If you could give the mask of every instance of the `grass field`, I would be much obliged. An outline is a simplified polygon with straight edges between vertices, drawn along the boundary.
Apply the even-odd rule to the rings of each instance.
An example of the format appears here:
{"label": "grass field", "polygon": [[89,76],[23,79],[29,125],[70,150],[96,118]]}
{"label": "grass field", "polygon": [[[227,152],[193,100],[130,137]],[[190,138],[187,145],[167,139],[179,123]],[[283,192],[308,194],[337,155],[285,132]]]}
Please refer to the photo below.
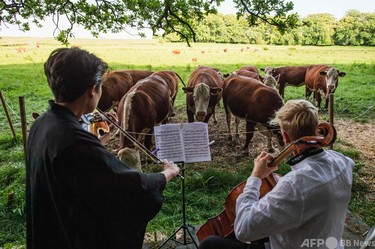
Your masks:
{"label": "grass field", "polygon": [[[233,71],[244,65],[254,65],[258,67],[271,66],[321,64],[329,64],[347,73],[340,81],[335,97],[334,109],[336,118],[346,118],[359,122],[372,123],[375,119],[375,47],[323,47],[246,45],[220,44],[194,44],[188,48],[185,43],[171,44],[155,40],[73,40],[70,45],[80,47],[94,53],[105,60],[112,69],[124,69],[129,68],[158,70],[169,69],[176,71],[186,83],[191,72],[199,65],[213,66],[225,73]],[[43,73],[43,64],[52,50],[62,46],[52,39],[30,38],[11,38],[3,37],[0,41],[0,57],[0,89],[5,99],[7,108],[17,134],[17,139],[13,139],[4,111],[0,111],[0,247],[9,248],[16,246],[24,247],[24,218],[24,186],[25,178],[23,152],[21,137],[21,121],[18,101],[20,96],[25,97],[27,122],[29,128],[32,122],[31,112],[41,113],[47,108],[47,100],[52,98]],[[189,221],[193,224],[199,224],[221,211],[224,198],[235,184],[245,179],[252,167],[251,158],[245,158],[234,162],[220,163],[214,161],[194,166],[194,170],[188,172],[187,185],[188,212]],[[362,217],[370,225],[375,225],[375,204],[365,198],[370,188],[366,182],[360,181],[367,165],[359,160],[360,151],[350,149],[342,152],[351,156],[356,160],[355,182],[353,188],[353,198],[350,209]],[[150,232],[161,231],[168,234],[180,225],[180,183],[176,181],[167,186],[165,193],[165,203],[161,212],[150,224],[148,228]],[[286,87],[285,99],[303,98],[304,88]],[[185,105],[185,96],[180,90],[176,102],[177,111],[183,112]],[[327,119],[327,114],[321,114],[322,121]],[[288,172],[287,168],[283,165],[281,172]],[[161,169],[151,167],[148,171],[156,171]],[[180,54],[173,54],[172,50],[179,50]],[[232,170],[235,164],[237,170]]]}

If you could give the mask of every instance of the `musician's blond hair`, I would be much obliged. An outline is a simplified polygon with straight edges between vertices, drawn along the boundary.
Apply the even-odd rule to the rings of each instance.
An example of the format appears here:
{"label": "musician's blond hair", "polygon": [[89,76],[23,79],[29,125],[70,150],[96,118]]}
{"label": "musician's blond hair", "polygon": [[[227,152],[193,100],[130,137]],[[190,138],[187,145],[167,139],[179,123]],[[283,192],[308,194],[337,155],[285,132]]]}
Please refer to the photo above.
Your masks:
{"label": "musician's blond hair", "polygon": [[276,117],[270,122],[279,124],[282,130],[288,134],[292,140],[298,139],[304,136],[312,136],[316,135],[316,127],[318,123],[318,110],[313,104],[308,101],[304,100],[290,100],[285,103],[285,105],[276,112]]}

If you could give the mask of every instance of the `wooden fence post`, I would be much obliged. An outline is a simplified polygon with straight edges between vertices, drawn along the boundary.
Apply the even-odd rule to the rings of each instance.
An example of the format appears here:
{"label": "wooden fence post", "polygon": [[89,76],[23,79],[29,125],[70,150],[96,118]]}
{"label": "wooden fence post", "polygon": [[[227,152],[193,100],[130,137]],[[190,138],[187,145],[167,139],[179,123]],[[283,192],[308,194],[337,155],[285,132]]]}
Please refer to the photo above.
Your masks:
{"label": "wooden fence post", "polygon": [[12,132],[14,138],[16,138],[16,134],[12,123],[7,109],[4,97],[3,96],[1,90],[0,92],[0,96],[3,108],[5,112],[8,122]]}
{"label": "wooden fence post", "polygon": [[[332,93],[330,93],[328,97],[329,97],[329,122],[333,127],[334,125],[334,106],[333,101],[334,103],[334,96],[333,98],[334,94]],[[333,144],[329,146],[331,150],[332,149],[333,149]]]}
{"label": "wooden fence post", "polygon": [[22,133],[22,137],[24,152],[24,156],[26,162],[26,153],[27,135],[27,129],[26,116],[25,105],[24,98],[22,95],[20,98],[19,96],[19,101],[20,111],[21,119]]}

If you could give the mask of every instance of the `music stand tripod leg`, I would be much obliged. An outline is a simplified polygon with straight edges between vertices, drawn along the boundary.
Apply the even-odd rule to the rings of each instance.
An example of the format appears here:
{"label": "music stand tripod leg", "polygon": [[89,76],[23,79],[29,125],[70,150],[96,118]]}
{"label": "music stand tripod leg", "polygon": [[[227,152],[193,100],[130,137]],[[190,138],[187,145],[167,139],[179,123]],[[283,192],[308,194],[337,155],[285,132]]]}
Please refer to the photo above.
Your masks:
{"label": "music stand tripod leg", "polygon": [[[182,208],[183,224],[166,240],[158,247],[158,249],[162,248],[168,241],[172,240],[182,245],[193,244],[194,244],[197,249],[199,247],[198,246],[193,236],[189,230],[189,226],[190,227],[194,229],[194,227],[187,224],[186,223],[186,207],[185,188],[185,167],[184,162],[181,162],[181,172],[182,178],[181,176],[182,184]],[[183,230],[183,242],[177,240],[173,238],[182,228]],[[186,232],[187,231],[192,241],[192,242],[187,243]]]}

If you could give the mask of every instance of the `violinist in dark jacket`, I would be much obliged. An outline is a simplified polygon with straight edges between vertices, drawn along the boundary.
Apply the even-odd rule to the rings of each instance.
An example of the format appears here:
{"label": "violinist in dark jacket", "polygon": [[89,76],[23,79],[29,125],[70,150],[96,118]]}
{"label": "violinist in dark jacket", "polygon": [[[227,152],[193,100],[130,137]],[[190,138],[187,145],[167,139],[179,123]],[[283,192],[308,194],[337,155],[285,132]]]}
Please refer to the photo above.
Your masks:
{"label": "violinist in dark jacket", "polygon": [[109,66],[99,58],[84,50],[77,48],[63,48],[53,51],[44,65],[44,70],[55,100],[49,101],[49,109],[37,118],[30,129],[27,147],[27,183],[26,187],[27,249],[73,249],[80,248],[136,249],[142,247],[146,227],[149,221],[160,211],[163,200],[163,191],[167,182],[179,174],[179,168],[172,162],[164,161],[164,170],[159,173],[144,174],[125,165],[107,150],[96,136],[84,130],[79,121],[81,116],[94,111],[101,96],[102,76]]}

